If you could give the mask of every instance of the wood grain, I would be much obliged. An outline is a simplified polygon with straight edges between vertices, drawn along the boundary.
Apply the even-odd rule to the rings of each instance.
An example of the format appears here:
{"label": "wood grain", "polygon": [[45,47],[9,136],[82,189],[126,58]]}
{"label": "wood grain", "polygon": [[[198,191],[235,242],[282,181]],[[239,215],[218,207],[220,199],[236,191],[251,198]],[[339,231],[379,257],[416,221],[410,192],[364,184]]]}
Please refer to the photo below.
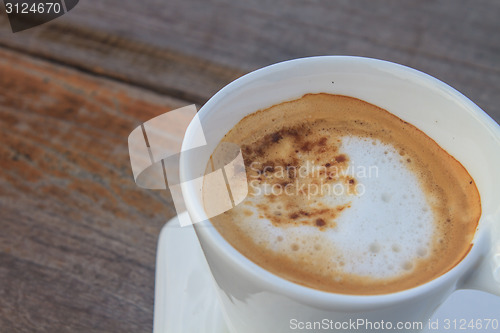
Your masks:
{"label": "wood grain", "polygon": [[246,72],[276,62],[299,57],[329,54],[347,54],[380,58],[404,64],[426,72],[446,82],[465,94],[499,121],[500,87],[500,2],[493,0],[440,0],[408,1],[390,0],[294,1],[284,0],[270,1],[190,0],[156,1],[110,0],[106,1],[84,0],[69,14],[48,24],[14,35],[8,32],[8,24],[4,18],[0,18],[0,44],[101,75],[110,77],[202,104],[225,84]]}
{"label": "wood grain", "polygon": [[151,332],[153,320],[154,274],[157,237],[164,222],[175,213],[168,193],[138,189],[133,181],[127,147],[127,135],[140,123],[186,103],[77,72],[35,60],[0,48],[0,163],[2,167],[0,184],[0,332]]}

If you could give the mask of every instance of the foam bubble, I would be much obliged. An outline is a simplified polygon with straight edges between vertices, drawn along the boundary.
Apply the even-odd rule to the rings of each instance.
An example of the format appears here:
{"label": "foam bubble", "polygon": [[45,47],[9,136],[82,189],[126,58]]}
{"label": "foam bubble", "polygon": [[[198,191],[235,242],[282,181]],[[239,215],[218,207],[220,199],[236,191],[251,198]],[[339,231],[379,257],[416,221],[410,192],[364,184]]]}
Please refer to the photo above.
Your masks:
{"label": "foam bubble", "polygon": [[389,203],[391,199],[392,195],[389,193],[382,193],[381,197],[382,201],[387,202],[385,203]]}

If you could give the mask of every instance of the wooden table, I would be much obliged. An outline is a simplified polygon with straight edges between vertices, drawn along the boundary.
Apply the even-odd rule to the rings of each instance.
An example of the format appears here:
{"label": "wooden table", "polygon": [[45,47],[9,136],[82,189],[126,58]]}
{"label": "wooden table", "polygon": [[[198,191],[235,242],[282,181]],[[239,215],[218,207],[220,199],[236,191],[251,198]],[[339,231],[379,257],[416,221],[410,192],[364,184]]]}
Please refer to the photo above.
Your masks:
{"label": "wooden table", "polygon": [[447,82],[473,100],[496,120],[500,121],[500,3],[496,0],[453,0],[419,1],[382,0],[324,1],[235,1],[175,0],[171,1],[85,0],[66,15],[44,25],[16,34],[12,34],[2,4],[0,8],[0,287],[0,332],[152,332],[156,241],[162,225],[175,214],[169,192],[138,189],[133,181],[127,149],[127,136],[139,124],[168,110],[193,103],[202,104],[224,85],[247,72],[269,64],[298,57],[329,54],[346,54],[380,58],[414,67]]}

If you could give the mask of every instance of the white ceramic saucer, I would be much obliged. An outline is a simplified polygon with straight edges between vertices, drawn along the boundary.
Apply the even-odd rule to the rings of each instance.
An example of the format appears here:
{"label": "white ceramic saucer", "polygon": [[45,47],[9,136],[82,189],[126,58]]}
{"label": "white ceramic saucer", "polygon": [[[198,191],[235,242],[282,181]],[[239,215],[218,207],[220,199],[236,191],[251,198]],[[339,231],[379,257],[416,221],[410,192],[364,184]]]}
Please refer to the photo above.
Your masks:
{"label": "white ceramic saucer", "polygon": [[192,226],[180,227],[177,217],[167,222],[160,233],[157,250],[154,319],[154,333],[228,333],[221,311],[215,288],[215,283]]}
{"label": "white ceramic saucer", "polygon": [[[154,321],[154,333],[229,333],[224,321],[215,288],[215,282],[212,277],[192,226],[180,228],[177,217],[167,222],[160,233],[157,252]],[[423,330],[424,333],[437,332],[476,332],[487,333],[500,332],[500,327],[496,329],[490,328],[473,329],[463,324],[464,320],[469,325],[471,320],[482,320],[484,326],[486,319],[495,319],[500,323],[500,298],[486,293],[468,290],[462,290],[456,292],[442,305],[431,319],[432,323],[438,322],[438,330],[427,327]]]}

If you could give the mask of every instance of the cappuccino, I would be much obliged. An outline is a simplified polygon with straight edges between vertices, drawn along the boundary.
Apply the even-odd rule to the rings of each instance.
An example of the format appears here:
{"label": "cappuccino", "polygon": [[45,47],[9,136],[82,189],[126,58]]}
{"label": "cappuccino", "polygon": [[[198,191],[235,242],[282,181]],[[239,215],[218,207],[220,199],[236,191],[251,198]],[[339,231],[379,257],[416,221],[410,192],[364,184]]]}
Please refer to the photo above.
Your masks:
{"label": "cappuccino", "polygon": [[[247,258],[270,272],[296,283],[312,288],[335,293],[365,295],[391,293],[411,288],[427,282],[449,271],[469,252],[481,213],[480,198],[474,181],[463,166],[420,130],[383,109],[356,98],[321,93],[311,94],[258,111],[242,119],[220,142],[235,143],[241,147],[245,165],[239,172],[245,174],[248,184],[248,197],[233,209],[210,219],[212,224],[229,243]],[[206,182],[202,191],[206,203],[212,194]],[[242,177],[236,171],[233,177]],[[209,172],[213,161],[206,167]]]}

